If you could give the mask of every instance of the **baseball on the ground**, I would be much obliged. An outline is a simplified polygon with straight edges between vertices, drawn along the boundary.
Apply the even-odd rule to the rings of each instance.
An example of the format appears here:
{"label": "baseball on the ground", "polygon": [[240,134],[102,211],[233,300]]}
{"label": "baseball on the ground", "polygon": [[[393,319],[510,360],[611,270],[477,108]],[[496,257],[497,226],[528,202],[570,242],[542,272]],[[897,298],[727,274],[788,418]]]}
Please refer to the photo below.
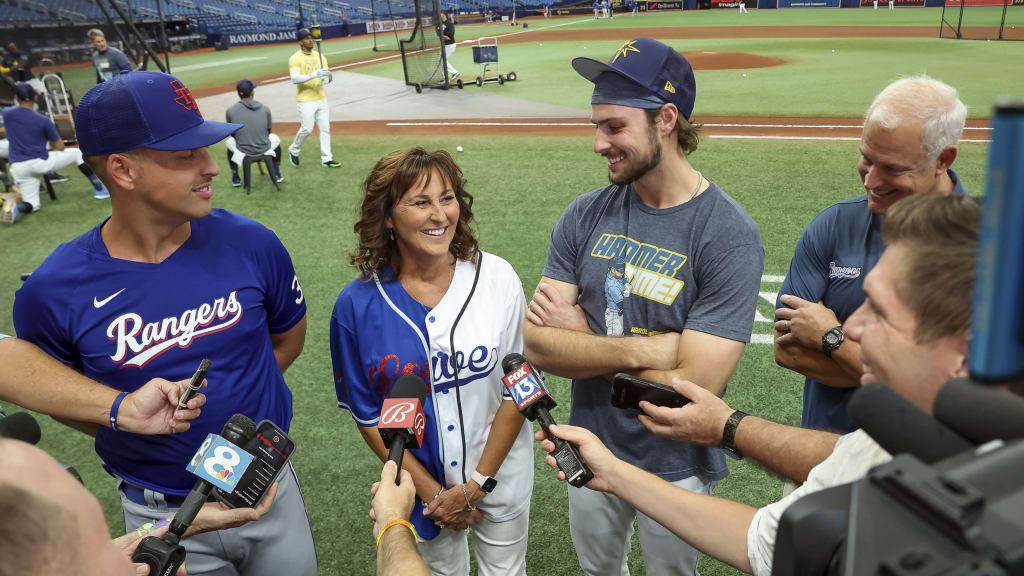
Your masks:
{"label": "baseball on the ground", "polygon": [[456,150],[459,152],[461,152],[463,151],[463,147],[461,146],[457,146]]}
{"label": "baseball on the ground", "polygon": [[746,72],[745,74],[744,72],[742,75],[743,78],[746,78],[747,76]]}

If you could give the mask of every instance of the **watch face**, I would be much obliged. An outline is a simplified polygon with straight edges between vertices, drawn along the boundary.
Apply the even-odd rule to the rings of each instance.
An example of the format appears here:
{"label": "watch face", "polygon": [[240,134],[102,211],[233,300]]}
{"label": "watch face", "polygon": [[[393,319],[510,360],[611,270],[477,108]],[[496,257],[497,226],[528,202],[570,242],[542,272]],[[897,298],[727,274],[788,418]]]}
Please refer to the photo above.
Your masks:
{"label": "watch face", "polygon": [[839,339],[838,334],[832,331],[826,332],[826,342],[830,345],[835,345],[839,343]]}
{"label": "watch face", "polygon": [[496,480],[492,477],[487,479],[481,487],[484,491],[489,493],[493,491],[497,484]]}

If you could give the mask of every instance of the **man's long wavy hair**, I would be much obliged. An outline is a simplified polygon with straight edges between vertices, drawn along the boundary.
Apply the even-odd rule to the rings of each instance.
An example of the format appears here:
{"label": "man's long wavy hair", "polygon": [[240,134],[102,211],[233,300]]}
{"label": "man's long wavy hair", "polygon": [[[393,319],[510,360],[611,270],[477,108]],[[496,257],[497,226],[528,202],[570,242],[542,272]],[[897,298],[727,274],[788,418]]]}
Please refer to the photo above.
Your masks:
{"label": "man's long wavy hair", "polygon": [[449,251],[456,259],[467,260],[476,255],[478,244],[471,227],[473,198],[465,189],[466,182],[460,169],[450,154],[443,150],[429,152],[420,147],[393,151],[378,161],[364,182],[360,218],[353,227],[358,237],[358,245],[350,255],[350,263],[360,271],[360,278],[366,281],[389,265],[393,267],[395,278],[399,273],[398,243],[392,238],[385,221],[405,193],[415,188],[429,185],[435,169],[453,190],[460,209],[460,214]]}

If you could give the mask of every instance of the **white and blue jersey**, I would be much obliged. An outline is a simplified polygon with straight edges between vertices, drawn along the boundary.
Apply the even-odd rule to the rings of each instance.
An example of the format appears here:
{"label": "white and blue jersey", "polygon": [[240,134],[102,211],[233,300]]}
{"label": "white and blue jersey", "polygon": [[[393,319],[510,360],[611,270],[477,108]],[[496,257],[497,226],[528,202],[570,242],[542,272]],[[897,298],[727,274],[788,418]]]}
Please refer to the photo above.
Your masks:
{"label": "white and blue jersey", "polygon": [[258,422],[267,418],[288,431],[292,413],[292,399],[274,355],[270,336],[291,329],[305,316],[306,306],[290,257],[275,234],[257,222],[217,208],[207,217],[191,221],[190,239],[158,265],[111,258],[99,232],[103,224],[55,250],[16,293],[14,320],[18,335],[95,380],[121,390],[134,391],[154,377],[175,381],[191,377],[203,358],[210,358],[206,404],[187,432],[172,435],[144,436],[100,428],[95,443],[96,451],[111,472],[140,487],[178,496],[188,494],[196,479],[184,469],[208,433],[219,433],[233,414],[242,413]]}
{"label": "white and blue jersey", "polygon": [[[451,327],[469,295],[476,269],[474,262],[458,261],[451,285],[441,301],[432,310],[413,299],[388,269],[381,272],[380,279],[354,280],[341,291],[333,312],[330,337],[335,385],[339,407],[350,411],[358,426],[376,427],[384,399],[390,394],[392,385],[402,375],[415,374],[431,384],[424,408],[427,421],[421,448],[411,451],[438,482],[447,487],[464,483],[463,469],[468,480],[481,458],[496,412],[508,395],[502,381],[501,359],[510,352],[522,353],[525,300],[521,283],[511,266],[499,257],[484,252],[478,285],[455,331],[461,415],[455,393],[455,375],[451,363]],[[532,427],[526,421],[496,475],[497,487],[480,502],[479,507],[491,521],[501,522],[518,516],[529,504],[533,482]],[[422,539],[432,540],[440,530],[424,515],[418,498],[411,519]],[[465,449],[461,438],[465,430]]]}
{"label": "white and blue jersey", "polygon": [[[797,243],[788,273],[780,289],[776,307],[782,309],[781,295],[790,294],[810,302],[820,302],[835,313],[841,324],[864,302],[863,281],[868,272],[876,265],[884,249],[881,231],[884,216],[868,211],[867,195],[839,201],[819,213],[806,227]],[[841,388],[828,386],[808,377],[805,381],[802,426],[844,434],[856,429],[847,411],[850,396],[856,391],[856,387]],[[949,169],[948,174],[954,185],[954,194],[966,194],[955,171]]]}

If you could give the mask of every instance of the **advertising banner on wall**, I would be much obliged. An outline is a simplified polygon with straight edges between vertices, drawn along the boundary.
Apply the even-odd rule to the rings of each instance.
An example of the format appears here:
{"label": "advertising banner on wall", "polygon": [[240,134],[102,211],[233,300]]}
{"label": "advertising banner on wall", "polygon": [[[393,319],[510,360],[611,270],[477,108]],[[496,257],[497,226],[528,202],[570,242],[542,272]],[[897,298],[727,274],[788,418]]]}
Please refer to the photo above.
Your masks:
{"label": "advertising banner on wall", "polygon": [[[894,5],[897,7],[921,7],[925,6],[925,0],[895,0]],[[874,0],[860,0],[860,7],[873,7]],[[879,5],[886,7],[888,6],[888,0],[878,0]]]}
{"label": "advertising banner on wall", "polygon": [[778,8],[836,8],[840,7],[840,0],[778,0]]}

